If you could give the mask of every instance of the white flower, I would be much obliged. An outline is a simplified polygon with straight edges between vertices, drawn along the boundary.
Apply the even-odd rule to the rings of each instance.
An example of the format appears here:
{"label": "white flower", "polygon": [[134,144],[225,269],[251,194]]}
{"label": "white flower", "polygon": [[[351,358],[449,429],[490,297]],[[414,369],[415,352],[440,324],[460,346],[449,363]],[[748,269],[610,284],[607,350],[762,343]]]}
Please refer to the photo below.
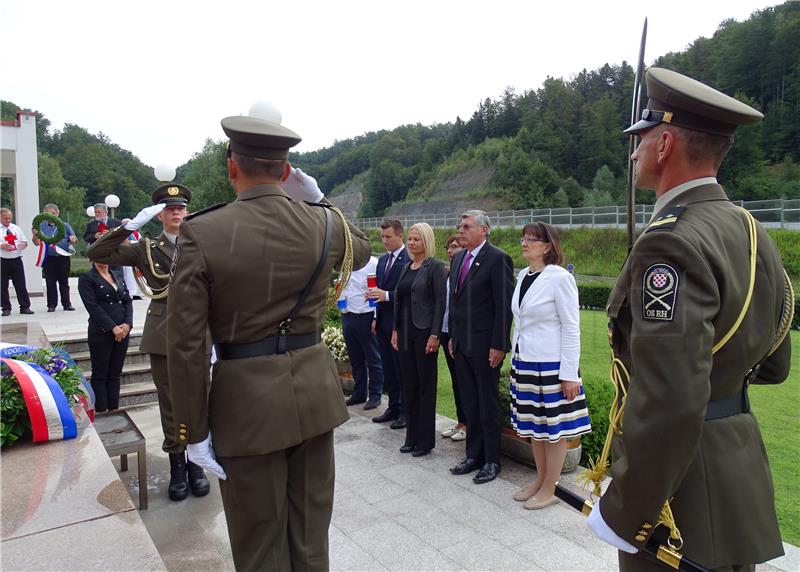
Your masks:
{"label": "white flower", "polygon": [[342,331],[339,327],[331,326],[322,331],[322,339],[336,361],[349,361],[349,357],[343,336]]}

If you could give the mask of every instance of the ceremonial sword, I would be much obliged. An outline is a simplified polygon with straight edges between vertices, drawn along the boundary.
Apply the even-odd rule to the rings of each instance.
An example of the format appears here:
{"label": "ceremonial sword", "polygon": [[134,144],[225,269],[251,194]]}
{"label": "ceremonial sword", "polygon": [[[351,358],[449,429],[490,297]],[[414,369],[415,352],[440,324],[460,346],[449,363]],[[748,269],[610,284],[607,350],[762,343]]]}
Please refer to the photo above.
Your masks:
{"label": "ceremonial sword", "polygon": [[[635,150],[638,138],[638,134],[631,134],[629,138],[628,157],[628,175],[627,220],[628,242],[628,252],[632,248],[635,238],[635,192],[636,188],[634,170],[634,164],[631,156]],[[632,101],[630,126],[639,120],[640,113],[641,87],[644,70],[644,59],[647,31],[647,18],[645,18],[640,45],[639,57],[635,74]]]}
{"label": "ceremonial sword", "polygon": [[[648,540],[642,550],[669,566],[677,570],[681,570],[687,572],[711,572],[707,568],[685,557],[676,550],[656,539],[654,533]],[[591,500],[586,499],[557,483],[556,482],[555,492],[555,496],[568,505],[588,517],[591,512],[594,505]]]}

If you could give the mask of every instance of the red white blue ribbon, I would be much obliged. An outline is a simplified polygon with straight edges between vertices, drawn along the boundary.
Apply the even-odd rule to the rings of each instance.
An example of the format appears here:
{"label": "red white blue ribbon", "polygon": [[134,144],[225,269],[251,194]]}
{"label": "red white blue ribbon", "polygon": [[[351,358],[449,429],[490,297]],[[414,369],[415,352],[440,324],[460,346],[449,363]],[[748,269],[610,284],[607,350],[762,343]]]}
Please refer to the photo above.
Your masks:
{"label": "red white blue ribbon", "polygon": [[35,264],[35,267],[42,268],[48,256],[48,248],[44,241],[40,241],[39,248]]}
{"label": "red white blue ribbon", "polygon": [[20,386],[30,418],[34,442],[75,438],[77,434],[77,424],[72,411],[63,392],[57,382],[40,366],[26,362],[8,358],[2,358],[0,360],[8,366],[14,374]]}

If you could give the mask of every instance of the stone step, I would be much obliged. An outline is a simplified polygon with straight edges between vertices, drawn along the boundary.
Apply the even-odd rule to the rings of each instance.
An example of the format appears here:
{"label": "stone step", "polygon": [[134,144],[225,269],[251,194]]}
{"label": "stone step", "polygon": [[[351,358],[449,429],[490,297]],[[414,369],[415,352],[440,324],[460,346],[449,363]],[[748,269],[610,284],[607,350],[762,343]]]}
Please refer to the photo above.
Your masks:
{"label": "stone step", "polygon": [[[146,364],[150,364],[149,354],[141,351],[139,346],[129,346],[126,356],[125,365]],[[72,353],[71,356],[76,362],[78,366],[87,371],[91,369],[91,362],[90,353],[89,350]]]}
{"label": "stone step", "polygon": [[[86,332],[76,332],[69,334],[63,334],[50,338],[50,343],[55,346],[61,346],[72,355],[77,353],[88,352],[88,344]],[[142,334],[135,331],[130,334],[130,339],[129,346],[139,347]]]}
{"label": "stone step", "polygon": [[120,389],[120,408],[129,407],[146,403],[158,402],[157,391],[155,385],[151,380],[146,382],[133,383],[122,385]]}
{"label": "stone step", "polygon": [[[129,364],[126,362],[123,366],[120,382],[121,386],[148,382],[152,384],[152,374],[149,359],[147,363],[133,364]],[[86,378],[91,380],[91,370],[84,370]]]}

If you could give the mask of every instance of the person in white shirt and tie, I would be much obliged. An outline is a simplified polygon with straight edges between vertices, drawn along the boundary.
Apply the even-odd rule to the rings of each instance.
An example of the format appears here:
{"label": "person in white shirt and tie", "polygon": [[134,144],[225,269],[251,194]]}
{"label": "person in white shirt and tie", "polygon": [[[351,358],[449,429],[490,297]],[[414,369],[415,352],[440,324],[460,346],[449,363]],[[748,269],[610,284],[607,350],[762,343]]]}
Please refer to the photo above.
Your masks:
{"label": "person in white shirt and tie", "polygon": [[0,281],[2,285],[1,294],[1,300],[2,316],[9,316],[11,312],[11,304],[9,292],[9,280],[13,283],[19,304],[21,314],[35,314],[30,308],[30,299],[26,288],[25,273],[22,258],[22,252],[28,245],[27,239],[21,228],[12,222],[13,214],[11,210],[3,207],[0,211],[0,230],[3,239],[0,243]]}

